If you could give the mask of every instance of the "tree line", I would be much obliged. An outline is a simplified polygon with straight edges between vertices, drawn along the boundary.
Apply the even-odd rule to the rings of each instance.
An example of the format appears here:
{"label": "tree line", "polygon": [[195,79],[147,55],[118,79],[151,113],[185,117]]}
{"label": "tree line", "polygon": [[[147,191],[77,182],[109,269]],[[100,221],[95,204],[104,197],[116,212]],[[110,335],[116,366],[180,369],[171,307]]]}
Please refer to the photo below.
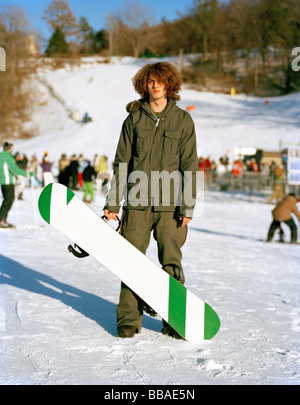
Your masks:
{"label": "tree line", "polygon": [[0,46],[5,50],[6,56],[5,71],[0,72],[0,142],[7,137],[21,136],[25,137],[30,135],[24,128],[24,123],[29,122],[34,102],[34,96],[28,83],[29,78],[36,68],[36,61],[30,57],[30,48],[33,38],[26,15],[22,9],[17,7],[4,8],[0,10]]}
{"label": "tree line", "polygon": [[193,0],[189,9],[172,21],[164,19],[158,23],[154,21],[152,9],[137,1],[125,1],[122,7],[106,17],[106,27],[95,31],[89,24],[88,20],[82,15],[77,22],[75,16],[66,0],[53,0],[42,16],[53,31],[46,50],[48,56],[75,54],[82,54],[86,55],[97,54],[122,56],[147,57],[173,56],[182,53],[193,56],[184,58],[190,63],[184,68],[184,77],[186,81],[192,83],[200,89],[225,91],[234,86],[239,91],[250,92],[259,95],[272,95],[287,94],[300,88],[300,75],[291,69],[291,52],[294,47],[300,46],[300,0],[230,0],[226,2],[218,0]]}

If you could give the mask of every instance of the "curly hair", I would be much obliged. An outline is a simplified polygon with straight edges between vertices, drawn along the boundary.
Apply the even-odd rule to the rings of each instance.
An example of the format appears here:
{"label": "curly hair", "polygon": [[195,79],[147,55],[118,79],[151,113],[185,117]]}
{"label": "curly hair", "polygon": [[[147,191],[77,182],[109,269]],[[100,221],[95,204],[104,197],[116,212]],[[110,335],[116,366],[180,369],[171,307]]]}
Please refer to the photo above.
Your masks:
{"label": "curly hair", "polygon": [[172,98],[176,100],[180,100],[180,96],[177,94],[181,89],[183,81],[182,77],[180,73],[175,66],[167,62],[159,62],[152,64],[148,64],[142,67],[136,74],[132,80],[135,91],[144,99],[149,97],[148,90],[148,80],[150,73],[160,82],[165,84],[166,88],[166,94],[168,99]]}

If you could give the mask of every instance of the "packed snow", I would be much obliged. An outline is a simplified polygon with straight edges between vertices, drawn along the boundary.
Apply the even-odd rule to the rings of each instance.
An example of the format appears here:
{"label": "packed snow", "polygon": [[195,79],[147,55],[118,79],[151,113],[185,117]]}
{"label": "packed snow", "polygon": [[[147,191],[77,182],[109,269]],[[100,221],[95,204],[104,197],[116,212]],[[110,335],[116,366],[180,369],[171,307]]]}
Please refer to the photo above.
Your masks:
{"label": "packed snow", "polygon": [[[267,205],[267,194],[252,195],[217,191],[205,191],[203,214],[195,217],[189,225],[188,239],[183,248],[183,262],[187,287],[216,309],[221,321],[220,331],[212,340],[197,344],[161,335],[161,319],[145,315],[142,332],[131,339],[117,338],[115,316],[121,282],[92,258],[77,259],[67,251],[69,240],[43,221],[37,211],[37,200],[42,188],[26,187],[24,201],[15,201],[8,218],[18,229],[0,231],[1,250],[0,257],[0,384],[61,385],[89,384],[96,385],[173,385],[272,384],[300,384],[300,247],[296,245],[264,242],[271,219],[272,205]],[[33,152],[41,158],[46,149],[51,159],[56,163],[62,153],[82,153],[91,160],[95,153],[107,155],[111,164],[122,124],[126,116],[125,105],[138,97],[133,91],[130,80],[141,65],[141,61],[126,59],[109,64],[90,63],[80,67],[40,72],[34,83],[38,100],[29,127],[39,129],[40,135],[27,140],[15,142],[15,151],[25,152],[29,158]],[[180,107],[194,105],[195,109],[191,111],[196,127],[199,154],[217,159],[236,146],[250,146],[278,150],[280,144],[300,143],[300,94],[269,99],[269,105],[263,99],[242,95],[234,96],[199,92],[184,87]],[[105,198],[98,191],[91,208],[101,215]],[[84,125],[70,118],[70,111],[82,117],[87,111],[94,121]],[[152,239],[147,254],[154,262],[158,263],[155,243]],[[75,191],[82,199],[83,191]],[[288,229],[284,229],[289,241]]]}

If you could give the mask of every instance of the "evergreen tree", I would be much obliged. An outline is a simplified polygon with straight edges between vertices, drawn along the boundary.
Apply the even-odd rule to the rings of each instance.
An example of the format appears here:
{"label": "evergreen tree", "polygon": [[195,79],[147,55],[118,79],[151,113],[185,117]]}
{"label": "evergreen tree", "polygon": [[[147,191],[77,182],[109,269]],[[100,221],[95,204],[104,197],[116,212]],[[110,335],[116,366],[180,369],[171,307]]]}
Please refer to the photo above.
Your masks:
{"label": "evergreen tree", "polygon": [[88,20],[84,17],[81,16],[79,20],[79,25],[80,45],[80,53],[87,54],[91,52],[91,41],[93,34],[93,30],[91,26],[89,25]]}
{"label": "evergreen tree", "polygon": [[63,55],[67,54],[69,50],[69,46],[67,42],[66,41],[65,36],[61,28],[57,27],[49,40],[48,45],[46,52],[47,57],[48,56],[59,55]]}
{"label": "evergreen tree", "polygon": [[93,31],[91,34],[91,47],[92,53],[99,53],[109,47],[108,36],[107,32],[103,29],[100,30],[96,32]]}

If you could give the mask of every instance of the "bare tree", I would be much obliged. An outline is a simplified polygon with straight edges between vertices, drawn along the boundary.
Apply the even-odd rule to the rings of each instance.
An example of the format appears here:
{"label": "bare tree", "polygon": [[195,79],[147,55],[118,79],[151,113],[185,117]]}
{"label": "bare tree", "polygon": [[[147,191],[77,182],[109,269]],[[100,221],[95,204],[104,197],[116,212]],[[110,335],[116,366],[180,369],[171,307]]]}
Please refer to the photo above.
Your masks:
{"label": "bare tree", "polygon": [[0,16],[0,42],[6,53],[6,72],[0,72],[0,134],[0,140],[7,136],[13,137],[19,136],[22,130],[22,123],[26,120],[31,109],[31,100],[30,90],[25,91],[23,85],[35,68],[35,60],[31,57],[29,43],[28,39],[32,33],[29,26],[26,16],[22,9],[14,6],[2,8]]}
{"label": "bare tree", "polygon": [[152,16],[152,11],[148,7],[137,1],[125,1],[120,9],[107,17],[107,22],[108,28],[111,33],[111,41],[113,41],[113,53],[117,53],[127,50],[132,56],[137,57],[147,49],[151,49],[154,45],[159,35],[159,31],[153,26],[154,22]]}
{"label": "bare tree", "polygon": [[45,10],[43,15],[41,19],[45,20],[52,32],[57,28],[60,28],[66,37],[69,36],[73,36],[78,34],[78,24],[75,16],[69,5],[68,0],[53,0]]}

